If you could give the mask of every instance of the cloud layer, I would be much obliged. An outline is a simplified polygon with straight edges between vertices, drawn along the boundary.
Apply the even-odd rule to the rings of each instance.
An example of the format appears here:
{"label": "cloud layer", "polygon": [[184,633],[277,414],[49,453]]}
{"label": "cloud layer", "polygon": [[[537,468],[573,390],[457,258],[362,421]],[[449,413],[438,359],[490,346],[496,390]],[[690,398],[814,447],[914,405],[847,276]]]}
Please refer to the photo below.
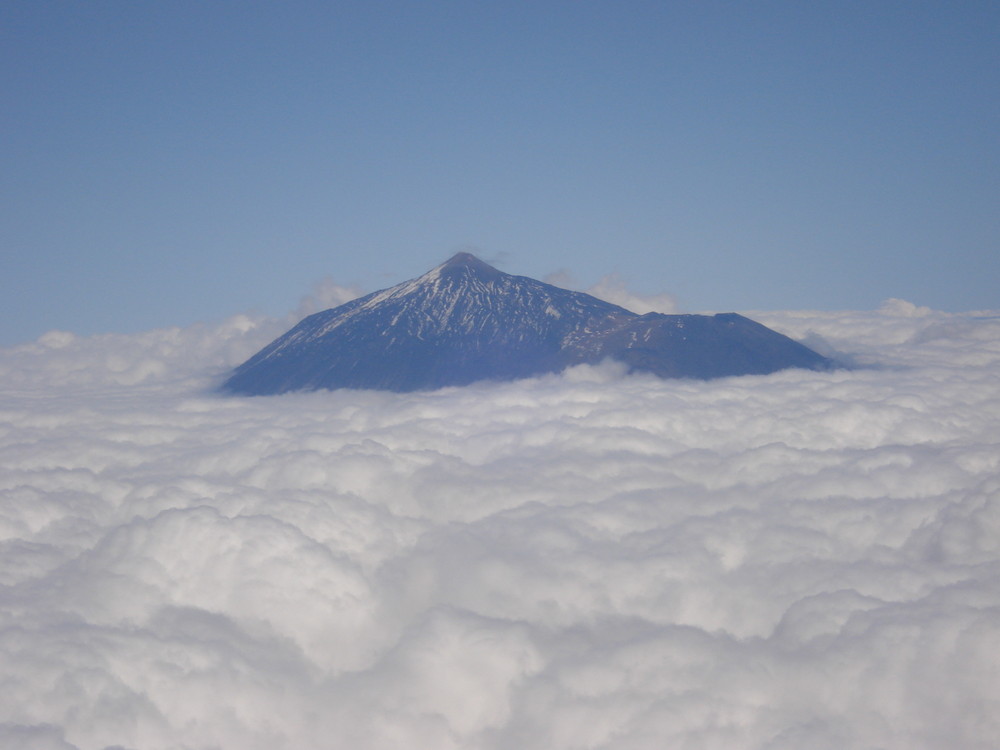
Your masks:
{"label": "cloud layer", "polygon": [[250,399],[220,398],[209,391],[221,375],[287,326],[239,316],[218,325],[81,339],[56,332],[0,355],[0,747],[91,750],[103,748],[526,748],[989,748],[1000,731],[1000,317],[946,314],[892,300],[875,313],[759,313],[755,318],[856,365],[855,369],[695,382],[624,376],[613,364],[515,383],[411,394],[330,392]]}

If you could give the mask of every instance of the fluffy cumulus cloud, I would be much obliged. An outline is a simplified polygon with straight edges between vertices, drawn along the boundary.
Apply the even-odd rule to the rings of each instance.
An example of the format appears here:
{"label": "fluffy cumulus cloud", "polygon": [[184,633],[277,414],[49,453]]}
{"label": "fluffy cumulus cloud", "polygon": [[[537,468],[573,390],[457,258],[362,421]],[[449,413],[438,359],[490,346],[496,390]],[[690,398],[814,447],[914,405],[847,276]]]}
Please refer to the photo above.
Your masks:
{"label": "fluffy cumulus cloud", "polygon": [[[945,314],[893,300],[873,313],[759,313],[756,318],[853,365],[847,369],[694,382],[625,375],[613,364],[524,381],[413,394],[338,391],[244,399],[211,392],[225,372],[285,328],[287,322],[236,317],[217,325],[81,339],[56,331],[0,357],[0,747],[69,750],[392,748],[556,750],[665,747],[709,749],[994,748],[1000,726],[1000,318],[990,314]],[[349,293],[330,286],[322,299]]]}

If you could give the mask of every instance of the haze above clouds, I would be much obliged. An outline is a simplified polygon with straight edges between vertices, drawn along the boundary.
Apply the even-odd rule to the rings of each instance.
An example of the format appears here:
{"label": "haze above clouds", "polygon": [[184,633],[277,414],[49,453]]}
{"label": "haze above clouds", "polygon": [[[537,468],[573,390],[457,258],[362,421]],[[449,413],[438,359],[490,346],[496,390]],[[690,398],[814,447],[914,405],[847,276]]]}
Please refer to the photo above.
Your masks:
{"label": "haze above clouds", "polygon": [[[757,319],[854,362],[859,369],[694,382],[625,376],[612,365],[519,382],[405,395],[340,391],[250,399],[222,398],[209,392],[224,372],[286,328],[288,321],[238,316],[219,324],[82,338],[53,331],[34,343],[0,351],[0,585],[0,747],[94,750],[104,748],[547,748],[991,748],[1000,730],[1000,321],[996,314],[945,314],[896,300],[871,313],[758,313]],[[327,283],[302,310],[351,294]]]}

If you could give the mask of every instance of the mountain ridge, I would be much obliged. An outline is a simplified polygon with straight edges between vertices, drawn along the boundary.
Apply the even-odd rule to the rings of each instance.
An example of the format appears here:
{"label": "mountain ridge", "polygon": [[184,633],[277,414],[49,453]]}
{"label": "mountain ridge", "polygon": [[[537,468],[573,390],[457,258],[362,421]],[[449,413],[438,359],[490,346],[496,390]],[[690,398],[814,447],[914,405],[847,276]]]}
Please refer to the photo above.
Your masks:
{"label": "mountain ridge", "polygon": [[481,380],[511,380],[561,370],[576,364],[595,363],[610,358],[624,362],[630,371],[652,372],[663,377],[709,378],[745,374],[764,374],[789,367],[829,368],[832,363],[806,347],[739,314],[697,315],[638,314],[585,293],[568,290],[526,277],[504,273],[468,253],[459,253],[419,277],[364,296],[340,306],[310,315],[235,369],[221,390],[248,396],[327,388],[353,388],[408,391],[469,384]]}

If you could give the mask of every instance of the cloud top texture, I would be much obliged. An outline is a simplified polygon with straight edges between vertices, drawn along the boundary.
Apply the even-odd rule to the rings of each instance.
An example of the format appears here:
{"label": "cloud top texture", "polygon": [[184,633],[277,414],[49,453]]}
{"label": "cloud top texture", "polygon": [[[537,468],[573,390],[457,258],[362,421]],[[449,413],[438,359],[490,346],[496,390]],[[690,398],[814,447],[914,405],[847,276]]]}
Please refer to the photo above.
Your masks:
{"label": "cloud top texture", "polygon": [[85,339],[57,332],[0,353],[0,734],[0,746],[69,750],[209,748],[692,748],[988,748],[1000,734],[1000,321],[996,313],[948,314],[892,300],[876,312],[767,312],[751,316],[855,368],[693,382],[626,375],[612,363],[524,381],[409,394],[340,391],[241,399],[210,394],[223,374],[287,325],[240,316],[218,324]]}

